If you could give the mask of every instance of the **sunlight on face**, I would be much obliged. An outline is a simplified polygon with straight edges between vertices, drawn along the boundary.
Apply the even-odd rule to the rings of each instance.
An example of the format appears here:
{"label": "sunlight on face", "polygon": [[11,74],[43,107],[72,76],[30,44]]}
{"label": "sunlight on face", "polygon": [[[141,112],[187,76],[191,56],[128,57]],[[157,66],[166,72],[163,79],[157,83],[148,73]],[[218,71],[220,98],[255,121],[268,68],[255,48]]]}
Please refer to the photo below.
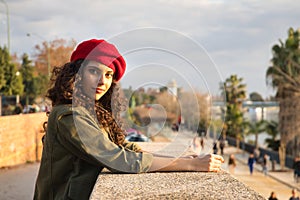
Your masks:
{"label": "sunlight on face", "polygon": [[88,97],[93,99],[98,100],[106,93],[111,86],[113,79],[113,70],[105,65],[95,61],[89,61],[83,70],[83,77],[82,81],[83,87],[83,91]]}

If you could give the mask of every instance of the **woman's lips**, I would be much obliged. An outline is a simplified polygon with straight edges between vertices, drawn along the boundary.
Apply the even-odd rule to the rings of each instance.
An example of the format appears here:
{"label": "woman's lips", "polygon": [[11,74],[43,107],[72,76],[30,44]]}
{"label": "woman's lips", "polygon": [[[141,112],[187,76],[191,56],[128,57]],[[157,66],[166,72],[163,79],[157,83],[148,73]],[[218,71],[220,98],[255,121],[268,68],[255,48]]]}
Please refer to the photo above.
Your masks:
{"label": "woman's lips", "polygon": [[106,90],[100,88],[96,88],[96,93],[102,93]]}

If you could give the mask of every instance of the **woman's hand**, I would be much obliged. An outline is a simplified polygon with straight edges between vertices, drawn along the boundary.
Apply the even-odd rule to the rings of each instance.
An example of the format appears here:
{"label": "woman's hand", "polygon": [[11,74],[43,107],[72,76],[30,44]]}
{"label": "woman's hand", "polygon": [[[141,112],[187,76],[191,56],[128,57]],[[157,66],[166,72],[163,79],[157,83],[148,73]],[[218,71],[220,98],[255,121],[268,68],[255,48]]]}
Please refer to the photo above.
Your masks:
{"label": "woman's hand", "polygon": [[206,154],[208,155],[203,155],[193,158],[192,165],[192,170],[195,171],[216,172],[219,172],[221,167],[221,164],[224,163],[224,158],[221,156],[214,154]]}

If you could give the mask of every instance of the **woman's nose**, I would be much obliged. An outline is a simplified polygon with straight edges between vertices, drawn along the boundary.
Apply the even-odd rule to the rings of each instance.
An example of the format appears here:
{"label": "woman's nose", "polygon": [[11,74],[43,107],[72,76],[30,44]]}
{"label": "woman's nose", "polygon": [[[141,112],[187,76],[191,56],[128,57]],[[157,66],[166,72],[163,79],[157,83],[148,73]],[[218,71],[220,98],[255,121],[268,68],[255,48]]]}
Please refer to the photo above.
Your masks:
{"label": "woman's nose", "polygon": [[99,78],[98,85],[103,85],[105,81],[105,79],[104,75],[100,75]]}

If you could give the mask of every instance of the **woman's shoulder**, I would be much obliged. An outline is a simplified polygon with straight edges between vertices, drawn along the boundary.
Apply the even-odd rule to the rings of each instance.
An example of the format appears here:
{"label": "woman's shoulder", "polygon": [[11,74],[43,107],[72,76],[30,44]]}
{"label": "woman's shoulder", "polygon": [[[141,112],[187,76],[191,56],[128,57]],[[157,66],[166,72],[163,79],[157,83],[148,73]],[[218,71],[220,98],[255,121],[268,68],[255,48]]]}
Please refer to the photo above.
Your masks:
{"label": "woman's shoulder", "polygon": [[88,113],[88,112],[85,107],[79,106],[75,106],[71,104],[64,104],[60,105],[57,105],[53,107],[51,111],[51,115],[58,116],[71,115],[75,113],[83,115],[87,115]]}

